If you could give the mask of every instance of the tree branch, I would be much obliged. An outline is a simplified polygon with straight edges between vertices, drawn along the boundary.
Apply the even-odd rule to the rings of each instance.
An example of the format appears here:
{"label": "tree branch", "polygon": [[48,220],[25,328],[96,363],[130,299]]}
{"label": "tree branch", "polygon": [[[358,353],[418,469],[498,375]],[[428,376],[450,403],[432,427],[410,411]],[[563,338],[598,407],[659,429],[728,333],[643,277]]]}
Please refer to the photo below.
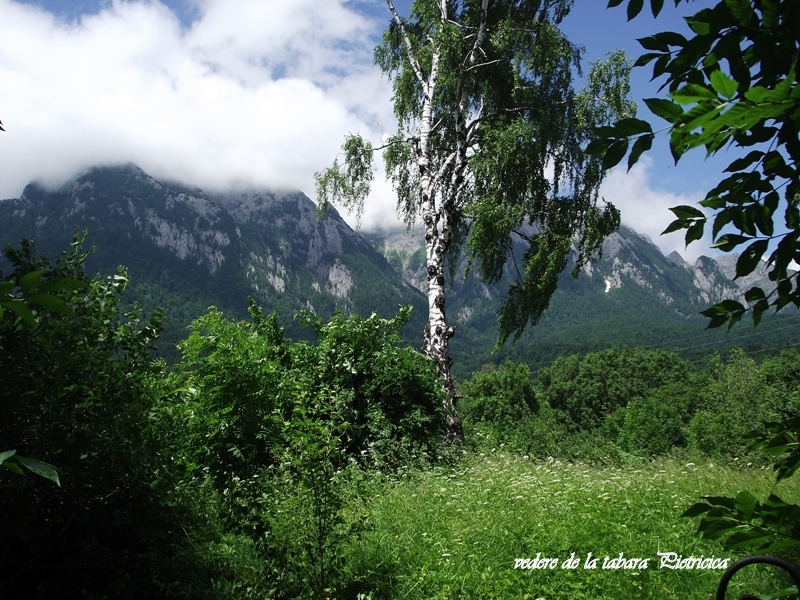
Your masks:
{"label": "tree branch", "polygon": [[402,21],[393,4],[392,0],[386,0],[389,8],[392,13],[394,21],[400,30],[403,37],[406,48],[408,58],[417,78],[422,85],[426,86],[427,82],[419,62],[414,52],[410,37],[409,37]]}
{"label": "tree branch", "polygon": [[521,238],[529,242],[532,240],[531,236],[526,235],[514,228],[510,230],[515,234],[519,236]]}
{"label": "tree branch", "polygon": [[396,139],[392,140],[388,143],[373,148],[373,150],[378,151],[386,149],[394,145],[400,144],[413,143],[419,140],[415,137],[409,137],[404,139]]}
{"label": "tree branch", "polygon": [[443,177],[445,173],[448,168],[454,161],[457,155],[457,151],[454,151],[449,154],[445,160],[439,168],[433,178],[432,186],[436,188]]}
{"label": "tree branch", "polygon": [[464,70],[465,73],[477,68],[501,62],[503,62],[503,59],[496,59],[491,61],[480,63],[473,64],[465,69]]}
{"label": "tree branch", "polygon": [[483,52],[482,46],[488,31],[488,0],[482,0],[481,9],[481,20],[473,47],[468,56],[468,59],[471,65],[474,64],[474,52],[479,49]]}

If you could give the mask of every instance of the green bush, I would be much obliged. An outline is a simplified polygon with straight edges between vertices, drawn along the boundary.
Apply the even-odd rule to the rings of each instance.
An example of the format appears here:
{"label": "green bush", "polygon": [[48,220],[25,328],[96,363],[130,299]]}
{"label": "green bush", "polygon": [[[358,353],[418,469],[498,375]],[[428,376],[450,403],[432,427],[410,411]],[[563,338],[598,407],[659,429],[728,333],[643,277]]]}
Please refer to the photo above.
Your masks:
{"label": "green bush", "polygon": [[54,264],[35,255],[33,244],[24,241],[19,250],[8,247],[5,252],[13,271],[2,279],[3,311],[0,315],[0,424],[0,447],[53,464],[59,471],[61,488],[38,477],[14,477],[12,482],[3,480],[0,520],[0,553],[3,557],[3,575],[0,579],[0,596],[34,598],[111,597],[124,598],[161,595],[175,586],[178,568],[173,557],[181,534],[175,509],[154,482],[162,461],[159,445],[150,437],[148,414],[153,402],[149,384],[161,369],[150,361],[152,346],[160,330],[160,314],[142,325],[138,311],[123,312],[121,298],[128,280],[124,270],[108,277],[90,277],[85,274],[81,239],[76,237],[72,251],[63,253]]}
{"label": "green bush", "polygon": [[616,438],[621,449],[631,453],[646,456],[665,454],[675,447],[684,447],[687,443],[687,427],[702,392],[703,378],[698,375],[686,383],[669,383],[650,392],[646,398],[636,398],[630,401],[624,410],[621,427]]}
{"label": "green bush", "polygon": [[461,385],[460,390],[461,397],[458,408],[462,418],[465,432],[465,437],[470,445],[496,447],[508,445],[526,451],[529,438],[536,435],[533,429],[533,421],[538,411],[535,389],[528,366],[507,361],[502,367],[497,368],[493,365],[486,366]]}
{"label": "green bush", "polygon": [[346,390],[352,393],[347,420],[349,425],[344,435],[345,451],[362,464],[396,467],[416,456],[435,457],[441,440],[443,391],[437,370],[432,361],[402,341],[397,331],[411,318],[411,307],[401,307],[397,315],[387,320],[373,315],[366,319],[356,316],[346,317],[337,312],[326,324],[317,317],[306,313],[300,314],[305,326],[311,328],[317,338],[316,345],[299,341],[293,354],[296,368],[312,375],[316,386],[327,386],[336,390]]}
{"label": "green bush", "polygon": [[670,401],[670,395],[661,388],[650,395],[645,399],[636,398],[629,403],[624,412],[624,423],[619,433],[619,444],[621,448],[634,454],[645,455],[656,455],[668,453],[671,448],[685,445],[685,433],[680,410]]}
{"label": "green bush", "polygon": [[540,370],[537,392],[540,402],[546,402],[558,413],[559,419],[572,431],[598,429],[608,417],[635,398],[645,398],[654,390],[669,383],[689,384],[697,374],[693,365],[674,353],[662,350],[626,349],[611,349],[590,353],[582,358],[576,355],[559,358],[550,366]]}
{"label": "green bush", "polygon": [[725,363],[718,355],[712,359],[708,367],[708,382],[698,400],[697,409],[692,418],[688,429],[690,446],[714,457],[739,457],[751,454],[748,450],[749,441],[743,439],[744,435],[757,428],[761,428],[765,422],[776,420],[780,414],[776,411],[773,391],[753,359],[746,356],[742,349],[733,349]]}
{"label": "green bush", "polygon": [[[306,312],[297,316],[313,333],[317,342],[287,340],[274,315],[265,317],[251,299],[251,321],[232,322],[215,309],[193,323],[190,337],[180,345],[183,355],[157,413],[159,425],[174,450],[176,468],[186,474],[177,486],[186,502],[198,508],[195,498],[201,496],[218,510],[209,517],[219,521],[219,530],[205,542],[216,557],[220,548],[230,548],[231,561],[218,589],[246,597],[319,597],[336,592],[341,582],[338,546],[364,526],[358,511],[361,468],[368,466],[395,467],[423,456],[436,457],[441,435],[442,384],[431,361],[402,343],[397,332],[411,314],[403,308],[394,319],[347,317],[337,313],[327,323]],[[258,553],[262,566],[244,591],[234,583],[242,563],[249,564]]]}

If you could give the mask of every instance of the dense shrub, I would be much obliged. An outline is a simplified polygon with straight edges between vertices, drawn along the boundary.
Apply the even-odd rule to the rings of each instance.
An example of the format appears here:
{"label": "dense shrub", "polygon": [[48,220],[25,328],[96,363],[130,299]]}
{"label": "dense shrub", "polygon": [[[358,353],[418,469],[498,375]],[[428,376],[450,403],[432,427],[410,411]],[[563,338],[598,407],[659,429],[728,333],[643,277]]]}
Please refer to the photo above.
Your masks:
{"label": "dense shrub", "polygon": [[540,406],[536,396],[536,388],[527,365],[508,362],[498,368],[492,365],[486,366],[461,385],[459,409],[463,419],[466,445],[470,448],[490,451],[503,446],[529,455],[544,457],[560,454],[563,450],[561,445],[566,435],[565,428],[556,422],[554,413],[547,404]]}
{"label": "dense shrub", "polygon": [[[183,356],[159,412],[159,425],[174,448],[175,462],[187,475],[176,485],[185,499],[203,495],[223,527],[208,548],[240,548],[244,556],[259,555],[262,566],[244,597],[320,597],[339,586],[340,563],[337,546],[363,526],[357,508],[363,466],[393,467],[437,454],[442,425],[442,387],[433,362],[403,344],[397,332],[411,314],[403,308],[394,319],[335,315],[327,322],[305,312],[297,316],[316,336],[316,342],[287,340],[274,315],[266,317],[251,300],[251,321],[233,322],[215,309],[193,323],[190,337],[180,345]],[[236,567],[220,586],[232,594],[236,587]]]}
{"label": "dense shrub", "polygon": [[734,349],[730,354],[726,363],[718,356],[713,357],[708,367],[708,381],[699,400],[697,408],[689,424],[689,440],[693,447],[714,457],[737,457],[748,453],[748,442],[742,437],[754,429],[762,427],[765,422],[776,420],[779,416],[773,389],[753,359],[746,356],[742,349]]}
{"label": "dense shrub", "polygon": [[193,323],[191,336],[181,344],[183,359],[177,367],[183,375],[176,387],[190,391],[189,398],[175,406],[187,417],[186,461],[190,469],[203,462],[211,473],[242,475],[277,463],[288,442],[282,425],[291,420],[298,395],[348,395],[342,408],[347,426],[341,434],[346,454],[362,463],[366,461],[396,464],[415,452],[435,455],[441,425],[442,392],[435,367],[427,358],[402,343],[397,332],[411,314],[405,308],[393,319],[346,317],[337,313],[326,323],[311,314],[298,316],[317,337],[316,343],[288,341],[274,316],[265,316],[251,301],[252,322],[234,322],[215,309]]}
{"label": "dense shrub", "polygon": [[159,314],[142,326],[137,311],[123,313],[120,300],[128,280],[122,269],[114,276],[89,278],[85,273],[81,239],[75,239],[72,251],[63,253],[55,264],[35,256],[32,243],[23,242],[21,249],[5,249],[13,271],[3,279],[6,310],[0,316],[0,449],[43,460],[59,468],[62,488],[35,476],[3,478],[0,515],[0,555],[3,561],[0,596],[11,598],[133,597],[158,596],[175,585],[174,544],[181,533],[171,505],[152,484],[161,459],[158,446],[150,442],[148,413],[153,401],[148,383],[160,370],[150,362],[150,351],[160,329]]}
{"label": "dense shrub", "polygon": [[631,401],[624,410],[624,423],[619,433],[619,444],[622,449],[635,454],[646,455],[655,455],[667,453],[671,448],[685,445],[685,434],[681,411],[673,400],[673,388],[679,386],[666,386],[655,391],[644,399],[636,398]]}
{"label": "dense shrub", "polygon": [[539,385],[537,392],[540,402],[546,402],[558,413],[559,419],[572,431],[596,429],[619,408],[624,407],[634,398],[646,398],[649,393],[668,383],[688,383],[695,373],[694,366],[674,353],[662,350],[620,349],[612,348],[580,357],[576,355],[559,358],[550,366],[539,371]]}
{"label": "dense shrub", "polygon": [[625,408],[620,410],[620,426],[615,438],[621,449],[634,454],[649,456],[667,453],[672,447],[682,447],[687,445],[687,428],[701,394],[705,378],[698,373],[683,383],[669,383],[652,391],[644,398],[633,398]]}
{"label": "dense shrub", "polygon": [[463,384],[461,390],[463,397],[459,406],[463,417],[476,421],[492,422],[501,425],[513,425],[539,411],[535,388],[528,366],[507,361],[499,368],[489,364],[480,371],[474,374],[471,379]]}
{"label": "dense shrub", "polygon": [[335,390],[346,390],[352,394],[347,415],[348,427],[344,437],[346,452],[358,461],[380,466],[396,466],[413,455],[435,456],[444,424],[442,417],[443,391],[436,368],[428,358],[407,346],[398,335],[399,328],[411,318],[411,307],[402,307],[393,319],[386,320],[373,315],[366,319],[356,316],[345,317],[339,312],[326,323],[311,314],[300,315],[306,326],[313,330],[317,338],[316,344],[299,342],[294,353],[297,368],[311,375],[316,386],[328,386]]}

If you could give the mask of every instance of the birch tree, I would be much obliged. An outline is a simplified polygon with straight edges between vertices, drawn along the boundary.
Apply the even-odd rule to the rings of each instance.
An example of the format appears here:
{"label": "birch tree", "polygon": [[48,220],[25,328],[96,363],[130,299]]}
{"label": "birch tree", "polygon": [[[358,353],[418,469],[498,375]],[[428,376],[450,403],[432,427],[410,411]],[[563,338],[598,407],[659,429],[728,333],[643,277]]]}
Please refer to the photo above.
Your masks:
{"label": "birch tree", "polygon": [[610,204],[598,204],[598,189],[604,174],[600,159],[583,154],[593,127],[631,116],[636,106],[627,99],[629,64],[622,53],[611,54],[606,62],[594,64],[582,92],[573,90],[574,75],[580,72],[581,48],[569,42],[558,26],[570,10],[572,0],[413,0],[408,17],[400,16],[392,0],[386,0],[392,19],[375,51],[375,62],[392,82],[397,131],[376,148],[360,135],[348,135],[343,146],[343,161],[316,175],[317,199],[321,207],[335,202],[360,215],[373,178],[373,153],[382,149],[386,172],[398,196],[398,212],[410,227],[421,218],[425,238],[429,312],[421,348],[438,366],[448,395],[444,405],[450,437],[460,436],[460,420],[456,411],[449,342],[455,331],[446,316],[445,262],[467,249],[470,264],[491,284],[499,281],[512,255],[514,238],[525,243],[525,254],[514,261],[516,279],[507,292],[499,316],[499,345],[539,319],[555,289],[571,248],[577,248],[579,266],[598,249],[603,239],[619,226],[619,212]]}

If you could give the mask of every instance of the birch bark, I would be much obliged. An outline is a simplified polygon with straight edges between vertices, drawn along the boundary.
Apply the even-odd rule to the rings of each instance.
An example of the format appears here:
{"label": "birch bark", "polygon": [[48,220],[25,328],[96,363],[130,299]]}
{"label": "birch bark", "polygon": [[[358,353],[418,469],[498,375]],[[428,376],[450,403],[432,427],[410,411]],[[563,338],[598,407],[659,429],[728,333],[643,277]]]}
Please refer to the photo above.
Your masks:
{"label": "birch bark", "polygon": [[[428,319],[424,332],[422,351],[434,361],[440,372],[446,394],[443,407],[446,419],[446,438],[452,440],[464,438],[461,423],[455,406],[456,394],[451,372],[452,362],[449,350],[449,340],[454,334],[455,328],[448,325],[446,315],[446,298],[444,272],[444,259],[448,234],[448,221],[445,208],[441,200],[437,207],[438,178],[432,174],[429,141],[433,126],[432,119],[441,49],[434,47],[431,59],[430,73],[425,75],[408,36],[391,0],[386,1],[397,25],[403,33],[407,57],[424,91],[418,143],[416,149],[416,160],[420,183],[420,204],[425,235],[428,291]],[[447,2],[443,0],[440,5],[442,23],[447,19]]]}
{"label": "birch bark", "polygon": [[[538,320],[556,287],[571,239],[579,239],[579,260],[592,254],[619,223],[619,213],[609,204],[600,210],[597,192],[604,174],[599,159],[585,157],[583,149],[593,137],[592,128],[620,115],[631,116],[636,106],[626,98],[629,65],[622,54],[592,68],[587,91],[576,94],[572,86],[572,74],[579,66],[580,51],[567,41],[557,26],[570,9],[573,0],[550,0],[541,4],[509,0],[413,0],[409,18],[401,19],[392,0],[385,0],[394,19],[375,53],[375,61],[393,81],[398,130],[382,147],[388,175],[398,195],[398,208],[409,224],[422,217],[427,265],[428,316],[421,349],[438,366],[446,393],[444,405],[449,440],[463,436],[451,372],[450,341],[456,329],[447,322],[444,262],[464,247],[487,282],[499,282],[512,249],[511,239],[525,224],[536,224],[538,233],[528,238],[523,258],[524,268],[510,286],[498,318],[499,344]],[[373,146],[359,136],[349,136],[343,147],[346,158],[343,170],[335,160],[333,167],[317,175],[318,200],[341,199],[347,207],[361,207],[372,177]]]}

